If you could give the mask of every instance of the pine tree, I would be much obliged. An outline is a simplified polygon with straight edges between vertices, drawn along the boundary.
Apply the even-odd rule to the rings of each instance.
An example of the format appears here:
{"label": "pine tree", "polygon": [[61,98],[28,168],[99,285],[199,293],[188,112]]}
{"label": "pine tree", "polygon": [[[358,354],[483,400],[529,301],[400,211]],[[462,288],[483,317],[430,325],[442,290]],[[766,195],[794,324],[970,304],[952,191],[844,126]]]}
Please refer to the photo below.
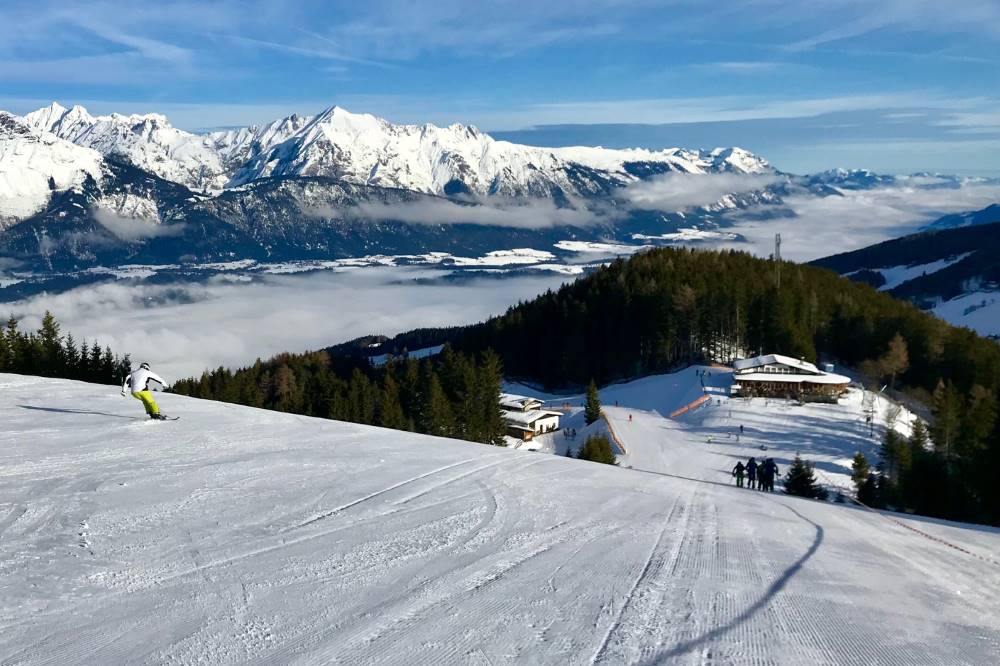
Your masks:
{"label": "pine tree", "polygon": [[786,476],[784,487],[784,492],[791,495],[824,500],[828,497],[827,491],[816,483],[814,472],[814,467],[812,463],[803,460],[797,454]]}
{"label": "pine tree", "polygon": [[383,427],[406,431],[408,424],[401,405],[399,393],[399,387],[391,368],[388,368],[385,373],[379,397],[378,414],[378,424]]}
{"label": "pine tree", "polygon": [[854,457],[852,464],[852,482],[854,483],[856,490],[860,491],[861,486],[866,482],[871,472],[869,462],[862,452],[857,452]]}
{"label": "pine tree", "polygon": [[863,483],[858,487],[857,498],[863,505],[875,508],[881,508],[882,504],[880,500],[880,485],[878,479],[874,473],[869,473]]}
{"label": "pine tree", "polygon": [[503,378],[502,366],[499,356],[491,349],[487,349],[482,355],[480,368],[477,383],[477,397],[480,404],[482,441],[488,444],[500,446],[506,446],[506,426],[499,400]]}
{"label": "pine tree", "polygon": [[38,337],[41,349],[41,355],[39,371],[46,376],[57,376],[63,374],[65,367],[62,340],[60,333],[60,327],[51,312],[46,311],[43,317],[41,327],[38,332]]}
{"label": "pine tree", "polygon": [[617,459],[613,451],[608,437],[604,435],[591,435],[585,441],[577,457],[582,460],[586,460],[606,464],[617,465]]}
{"label": "pine tree", "polygon": [[595,381],[592,378],[586,390],[585,413],[585,421],[588,426],[601,418],[601,408],[599,396]]}
{"label": "pine tree", "polygon": [[418,423],[419,430],[426,434],[447,437],[452,436],[453,430],[453,418],[450,406],[442,388],[440,380],[428,361],[425,372],[426,382],[423,393]]}
{"label": "pine tree", "polygon": [[961,416],[961,398],[950,379],[948,382],[939,381],[933,395],[932,411],[935,419],[931,431],[935,449],[944,456],[946,465],[950,463],[959,431]]}

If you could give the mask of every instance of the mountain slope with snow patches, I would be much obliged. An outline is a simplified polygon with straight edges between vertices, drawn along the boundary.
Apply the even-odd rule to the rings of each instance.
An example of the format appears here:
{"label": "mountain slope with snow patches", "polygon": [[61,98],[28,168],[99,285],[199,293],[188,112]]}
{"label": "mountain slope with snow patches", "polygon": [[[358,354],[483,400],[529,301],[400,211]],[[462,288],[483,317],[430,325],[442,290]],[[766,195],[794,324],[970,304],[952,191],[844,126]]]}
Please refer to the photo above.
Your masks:
{"label": "mountain slope with snow patches", "polygon": [[[0,374],[0,662],[13,663],[193,662],[230,663],[631,663],[994,663],[1000,656],[997,564],[981,554],[1000,551],[1000,534],[988,528],[896,518],[836,505],[751,492],[722,484],[614,468],[567,459],[166,395],[159,402],[182,420],[165,424],[142,420],[140,405],[112,387]],[[675,455],[663,430],[637,423],[631,442]],[[719,466],[713,454],[680,445],[686,465]],[[963,552],[913,531],[910,526],[967,550]]]}

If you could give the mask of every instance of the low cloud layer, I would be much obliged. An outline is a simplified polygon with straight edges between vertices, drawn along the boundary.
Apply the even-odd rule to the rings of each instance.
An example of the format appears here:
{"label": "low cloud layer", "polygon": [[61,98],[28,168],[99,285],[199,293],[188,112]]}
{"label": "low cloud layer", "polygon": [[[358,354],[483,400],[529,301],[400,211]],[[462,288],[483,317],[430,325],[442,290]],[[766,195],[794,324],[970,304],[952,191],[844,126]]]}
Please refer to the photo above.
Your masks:
{"label": "low cloud layer", "polygon": [[636,182],[625,188],[624,196],[633,205],[640,209],[659,210],[670,212],[714,204],[728,194],[739,194],[756,191],[781,181],[783,177],[771,175],[747,175],[728,173],[696,174],[668,173],[649,180]]}
{"label": "low cloud layer", "polygon": [[245,365],[283,351],[301,351],[320,348],[366,334],[393,334],[417,327],[455,325],[477,321],[572,278],[559,275],[506,278],[500,286],[495,279],[457,283],[415,282],[443,275],[439,270],[410,268],[366,268],[335,273],[326,272],[292,276],[267,276],[250,283],[221,279],[206,284],[158,285],[117,282],[85,287],[56,295],[43,294],[7,307],[17,315],[25,317],[24,326],[36,329],[45,310],[51,310],[75,338],[97,339],[120,353],[130,352],[135,362],[149,361],[168,379],[199,374],[206,368]]}
{"label": "low cloud layer", "polygon": [[607,218],[603,215],[582,207],[574,208],[558,208],[551,200],[537,199],[526,200],[500,199],[491,199],[476,203],[462,204],[442,199],[425,198],[416,201],[391,204],[364,202],[357,207],[357,215],[370,220],[396,220],[412,224],[435,225],[467,224],[528,229],[535,229],[568,226],[582,227],[594,225]]}
{"label": "low cloud layer", "polygon": [[100,208],[95,208],[92,213],[95,220],[122,241],[133,242],[148,238],[174,236],[180,235],[183,230],[183,224],[164,225],[149,220],[119,215],[111,211]]}
{"label": "low cloud layer", "polygon": [[808,261],[838,253],[857,249],[914,232],[945,214],[981,209],[1000,200],[1000,185],[967,185],[960,188],[943,188],[895,187],[843,192],[843,196],[816,197],[812,196],[794,196],[785,198],[786,205],[794,214],[771,219],[760,219],[761,208],[730,215],[728,219],[734,223],[734,229],[746,238],[755,254],[767,257],[773,250],[775,233],[782,235],[782,257],[797,261]]}

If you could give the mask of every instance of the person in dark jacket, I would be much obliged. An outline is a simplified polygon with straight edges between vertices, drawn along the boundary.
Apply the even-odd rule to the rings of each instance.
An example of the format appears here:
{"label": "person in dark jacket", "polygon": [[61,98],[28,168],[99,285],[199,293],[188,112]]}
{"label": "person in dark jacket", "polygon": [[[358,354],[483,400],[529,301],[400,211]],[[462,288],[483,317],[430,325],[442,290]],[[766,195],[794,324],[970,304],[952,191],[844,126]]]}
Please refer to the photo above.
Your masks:
{"label": "person in dark jacket", "polygon": [[754,457],[751,457],[746,466],[748,485],[748,489],[756,489],[757,483],[757,478],[758,466]]}
{"label": "person in dark jacket", "polygon": [[767,458],[763,466],[763,473],[764,491],[773,492],[774,488],[774,483],[775,477],[780,473],[777,465],[772,458]]}
{"label": "person in dark jacket", "polygon": [[741,461],[738,461],[731,474],[737,479],[737,486],[742,488],[744,483],[744,477],[746,469]]}

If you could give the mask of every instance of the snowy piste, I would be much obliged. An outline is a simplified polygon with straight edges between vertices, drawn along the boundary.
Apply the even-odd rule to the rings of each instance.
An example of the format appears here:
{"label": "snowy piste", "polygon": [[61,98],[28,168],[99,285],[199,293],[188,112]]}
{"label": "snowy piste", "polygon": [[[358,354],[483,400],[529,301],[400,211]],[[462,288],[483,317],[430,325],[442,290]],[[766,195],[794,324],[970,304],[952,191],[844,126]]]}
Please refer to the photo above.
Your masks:
{"label": "snowy piste", "polygon": [[[117,387],[0,374],[0,664],[222,663],[467,664],[988,664],[1000,662],[1000,568],[990,558],[1000,551],[1000,532],[991,528],[879,514],[863,509],[738,489],[727,483],[636,471],[563,458],[159,394],[163,412],[183,416],[174,423],[147,422],[137,401],[119,396]],[[699,463],[725,477],[727,460],[685,445],[684,471]],[[629,446],[663,436],[647,417],[635,417]]]}

